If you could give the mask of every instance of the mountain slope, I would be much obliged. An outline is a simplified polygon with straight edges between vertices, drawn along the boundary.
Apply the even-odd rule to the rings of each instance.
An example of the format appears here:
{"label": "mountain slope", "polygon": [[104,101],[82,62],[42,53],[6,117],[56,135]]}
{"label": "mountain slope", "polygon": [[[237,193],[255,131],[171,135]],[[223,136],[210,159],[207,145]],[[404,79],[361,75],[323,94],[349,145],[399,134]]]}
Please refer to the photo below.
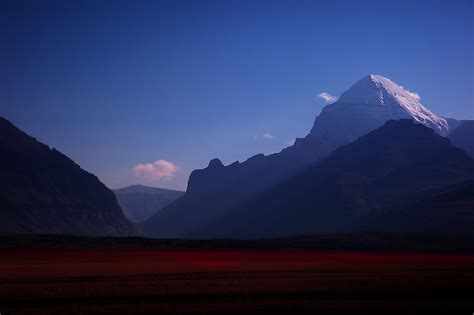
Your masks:
{"label": "mountain slope", "polygon": [[0,234],[66,234],[104,236],[120,236],[137,235],[135,228],[124,216],[113,193],[93,175],[83,170],[71,160],[60,152],[37,141],[17,128],[8,121],[0,116]]}
{"label": "mountain slope", "polygon": [[462,234],[470,234],[474,233],[474,180],[447,187],[435,195],[420,201],[402,210],[384,218],[380,218],[378,224],[388,227],[386,230],[409,233],[423,233],[432,234],[439,233]]}
{"label": "mountain slope", "polygon": [[474,120],[467,120],[463,121],[461,125],[448,135],[448,137],[452,144],[463,149],[473,158],[474,158]]}
{"label": "mountain slope", "polygon": [[260,154],[252,157],[242,163],[235,162],[225,167],[218,159],[212,160],[207,168],[193,171],[190,176],[187,190],[184,196],[163,209],[141,225],[145,235],[157,237],[183,237],[203,224],[227,213],[237,206],[292,176],[312,163],[327,156],[334,150],[381,126],[389,119],[410,118],[432,128],[442,135],[449,129],[446,120],[434,114],[421,104],[418,97],[387,79],[376,75],[369,75],[356,82],[338,101],[325,107],[315,121],[312,129],[306,137],[296,139],[295,144],[278,153],[267,156]]}
{"label": "mountain slope", "polygon": [[180,197],[185,193],[181,191],[179,191],[140,185],[133,185],[121,189],[117,189],[113,191],[126,217],[131,221],[136,223],[147,219],[152,216],[152,215]]}
{"label": "mountain slope", "polygon": [[383,218],[389,214],[435,194],[445,187],[474,178],[474,161],[462,150],[452,146],[447,139],[434,133],[431,129],[408,120],[388,122],[383,126],[351,143],[338,149],[329,157],[254,199],[234,209],[232,213],[222,217],[192,233],[193,237],[251,238],[285,236],[303,234],[349,232],[371,229],[382,230],[386,228],[378,224]]}

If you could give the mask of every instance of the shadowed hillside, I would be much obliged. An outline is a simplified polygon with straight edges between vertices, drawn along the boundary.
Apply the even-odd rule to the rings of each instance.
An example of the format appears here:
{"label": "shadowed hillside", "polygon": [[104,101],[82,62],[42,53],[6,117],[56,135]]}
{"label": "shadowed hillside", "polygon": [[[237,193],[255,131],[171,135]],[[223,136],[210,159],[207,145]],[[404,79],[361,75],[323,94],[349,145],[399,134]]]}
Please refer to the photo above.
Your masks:
{"label": "shadowed hillside", "polygon": [[55,149],[51,149],[18,129],[7,120],[0,117],[0,234],[67,234],[105,236],[129,236],[138,234],[132,224],[125,218],[112,191],[102,184],[96,176],[85,171],[67,157]]}
{"label": "shadowed hillside", "polygon": [[[448,139],[436,134],[433,130],[409,120],[388,121],[384,126],[338,149],[327,159],[310,167],[296,176],[237,208],[231,214],[222,217],[190,234],[194,237],[250,238],[284,236],[301,234],[332,233],[371,230],[380,231],[393,230],[387,221],[394,213],[410,205],[435,195],[450,186],[474,178],[474,161],[462,150],[451,145]],[[472,216],[472,204],[467,206],[465,215],[461,217],[447,205],[437,211],[445,213],[441,216],[429,218],[444,221],[450,217],[452,225],[436,231],[438,233],[458,231],[468,232],[471,221],[463,220]],[[401,215],[401,226],[411,223],[411,216]],[[417,225],[414,231],[423,231],[425,226]],[[414,207],[411,212],[414,216],[419,207]],[[423,215],[431,215],[426,210]],[[439,228],[444,226],[438,221]]]}
{"label": "shadowed hillside", "polygon": [[470,156],[474,158],[474,120],[469,120],[462,122],[462,124],[451,133],[448,136],[453,145],[457,146],[465,150]]}

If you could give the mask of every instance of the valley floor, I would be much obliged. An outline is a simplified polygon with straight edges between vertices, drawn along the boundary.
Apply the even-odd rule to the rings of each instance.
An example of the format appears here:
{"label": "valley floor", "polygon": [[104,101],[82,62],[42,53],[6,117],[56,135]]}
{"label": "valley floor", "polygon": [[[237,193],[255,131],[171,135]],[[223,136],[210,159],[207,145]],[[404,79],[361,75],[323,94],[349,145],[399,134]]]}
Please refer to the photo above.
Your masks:
{"label": "valley floor", "polygon": [[142,313],[201,314],[296,313],[343,314],[417,314],[471,314],[474,310],[474,255],[458,253],[394,253],[337,251],[333,252],[312,250],[197,249],[4,249],[0,250],[0,311],[1,315],[18,314],[79,314],[102,313],[129,314]]}

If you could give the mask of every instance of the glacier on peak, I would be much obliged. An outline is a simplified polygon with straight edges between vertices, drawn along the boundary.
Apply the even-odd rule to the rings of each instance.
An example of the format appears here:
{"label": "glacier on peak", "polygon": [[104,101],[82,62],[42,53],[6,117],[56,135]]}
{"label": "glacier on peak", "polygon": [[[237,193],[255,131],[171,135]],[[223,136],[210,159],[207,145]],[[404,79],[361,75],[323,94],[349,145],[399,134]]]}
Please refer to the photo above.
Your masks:
{"label": "glacier on peak", "polygon": [[324,110],[332,111],[335,110],[358,110],[357,106],[347,106],[347,104],[359,104],[363,106],[366,113],[379,117],[384,120],[410,118],[433,129],[438,133],[442,135],[446,135],[449,129],[448,122],[443,118],[435,114],[421,104],[419,95],[406,89],[387,78],[380,75],[368,75],[355,83],[339,97],[338,101],[328,106]]}

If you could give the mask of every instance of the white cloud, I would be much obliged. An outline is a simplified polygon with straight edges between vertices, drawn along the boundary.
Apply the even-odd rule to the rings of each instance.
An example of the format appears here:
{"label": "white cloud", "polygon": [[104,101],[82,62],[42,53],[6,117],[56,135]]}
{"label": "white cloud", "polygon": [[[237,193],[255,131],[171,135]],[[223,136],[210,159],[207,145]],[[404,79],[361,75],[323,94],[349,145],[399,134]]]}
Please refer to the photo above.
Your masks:
{"label": "white cloud", "polygon": [[132,171],[133,171],[135,177],[154,181],[165,180],[174,178],[175,174],[179,169],[179,166],[169,161],[161,159],[156,161],[152,163],[143,164],[139,164],[133,167]]}
{"label": "white cloud", "polygon": [[323,92],[318,95],[318,98],[322,99],[325,103],[326,104],[330,104],[335,102],[336,100],[337,102],[338,97],[335,96],[325,92]]}
{"label": "white cloud", "polygon": [[265,139],[270,140],[275,139],[275,136],[272,135],[268,133],[264,133],[262,137]]}
{"label": "white cloud", "polygon": [[287,144],[289,146],[293,146],[295,143],[296,139],[292,139],[288,141]]}
{"label": "white cloud", "polygon": [[410,91],[402,86],[399,86],[411,96],[417,100],[420,100],[421,98],[418,93]]}

